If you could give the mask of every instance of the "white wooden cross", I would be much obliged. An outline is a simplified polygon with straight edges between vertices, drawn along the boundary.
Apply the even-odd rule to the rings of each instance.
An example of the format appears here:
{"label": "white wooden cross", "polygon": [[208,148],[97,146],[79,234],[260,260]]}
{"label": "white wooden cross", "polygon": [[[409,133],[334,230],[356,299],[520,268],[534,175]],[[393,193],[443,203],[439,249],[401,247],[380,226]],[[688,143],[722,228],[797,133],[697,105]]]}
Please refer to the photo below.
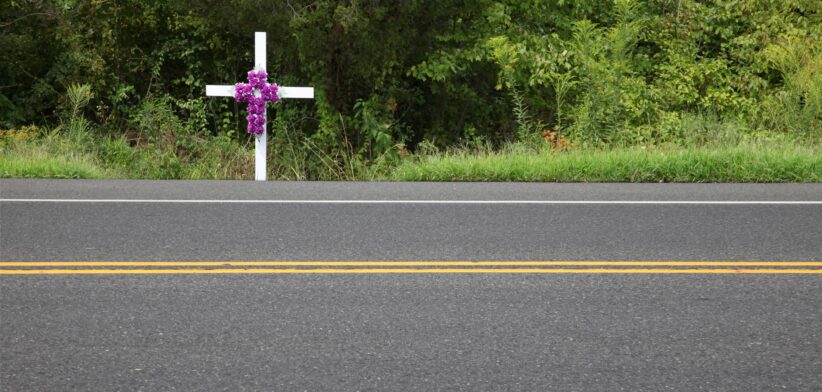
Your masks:
{"label": "white wooden cross", "polygon": [[[255,179],[258,181],[266,181],[266,126],[263,124],[263,132],[255,137]],[[254,71],[266,71],[266,32],[255,32],[255,60]],[[278,90],[278,95],[280,99],[293,98],[314,99],[314,89],[310,87],[284,87],[280,86]],[[235,93],[235,85],[206,85],[206,96],[234,97]],[[259,97],[261,92],[255,91],[255,95]],[[262,116],[265,118],[265,111]]]}

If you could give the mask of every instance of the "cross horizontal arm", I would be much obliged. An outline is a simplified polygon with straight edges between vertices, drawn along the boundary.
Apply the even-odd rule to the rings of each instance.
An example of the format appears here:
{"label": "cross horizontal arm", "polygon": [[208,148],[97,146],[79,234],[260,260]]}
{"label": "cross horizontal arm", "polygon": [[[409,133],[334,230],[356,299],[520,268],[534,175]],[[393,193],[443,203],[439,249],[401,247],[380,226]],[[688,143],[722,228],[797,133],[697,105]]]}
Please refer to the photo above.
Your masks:
{"label": "cross horizontal arm", "polygon": [[295,99],[314,99],[314,88],[310,87],[279,87],[278,93],[281,98]]}
{"label": "cross horizontal arm", "polygon": [[235,93],[235,89],[233,85],[206,85],[206,96],[212,96],[233,97]]}
{"label": "cross horizontal arm", "polygon": [[[311,87],[279,87],[278,91],[279,97],[286,99],[314,99],[314,89]],[[234,97],[235,90],[234,85],[206,85],[206,96]]]}

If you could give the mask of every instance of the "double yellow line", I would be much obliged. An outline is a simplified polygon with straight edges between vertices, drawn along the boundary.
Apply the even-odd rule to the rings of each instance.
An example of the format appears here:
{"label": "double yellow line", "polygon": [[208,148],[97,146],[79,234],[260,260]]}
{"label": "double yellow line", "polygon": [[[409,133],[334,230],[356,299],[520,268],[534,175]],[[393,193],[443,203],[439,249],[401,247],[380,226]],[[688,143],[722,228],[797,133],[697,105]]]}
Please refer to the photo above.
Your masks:
{"label": "double yellow line", "polygon": [[806,261],[475,261],[248,261],[120,261],[61,261],[57,262],[0,262],[0,275],[133,275],[182,274],[487,274],[761,274],[817,274],[822,275],[822,262]]}

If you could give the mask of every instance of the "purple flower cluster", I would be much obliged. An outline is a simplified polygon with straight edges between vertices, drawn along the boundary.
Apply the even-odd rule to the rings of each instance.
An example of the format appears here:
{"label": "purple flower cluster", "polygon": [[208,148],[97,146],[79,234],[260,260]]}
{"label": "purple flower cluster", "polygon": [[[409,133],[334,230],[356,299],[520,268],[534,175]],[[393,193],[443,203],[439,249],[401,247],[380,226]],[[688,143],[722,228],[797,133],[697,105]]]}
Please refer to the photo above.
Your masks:
{"label": "purple flower cluster", "polygon": [[239,83],[235,84],[235,100],[248,103],[248,116],[247,114],[248,125],[247,129],[249,133],[259,135],[263,133],[266,120],[265,112],[266,102],[277,102],[279,99],[277,84],[267,84],[267,73],[264,71],[248,71],[248,83]]}

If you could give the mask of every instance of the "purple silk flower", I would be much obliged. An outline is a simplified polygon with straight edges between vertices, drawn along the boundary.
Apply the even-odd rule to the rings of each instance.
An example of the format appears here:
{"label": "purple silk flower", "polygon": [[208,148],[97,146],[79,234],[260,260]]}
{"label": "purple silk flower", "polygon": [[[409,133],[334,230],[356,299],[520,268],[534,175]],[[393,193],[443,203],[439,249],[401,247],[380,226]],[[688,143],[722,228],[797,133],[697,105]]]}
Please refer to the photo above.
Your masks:
{"label": "purple silk flower", "polygon": [[[275,84],[267,84],[267,73],[264,71],[248,71],[248,83],[239,83],[235,84],[235,94],[234,96],[237,101],[248,103],[248,113],[247,117],[248,123],[247,129],[249,133],[260,135],[263,133],[266,120],[265,111],[266,102],[277,102],[279,99],[278,91],[279,87]],[[259,96],[255,93],[259,91]]]}

